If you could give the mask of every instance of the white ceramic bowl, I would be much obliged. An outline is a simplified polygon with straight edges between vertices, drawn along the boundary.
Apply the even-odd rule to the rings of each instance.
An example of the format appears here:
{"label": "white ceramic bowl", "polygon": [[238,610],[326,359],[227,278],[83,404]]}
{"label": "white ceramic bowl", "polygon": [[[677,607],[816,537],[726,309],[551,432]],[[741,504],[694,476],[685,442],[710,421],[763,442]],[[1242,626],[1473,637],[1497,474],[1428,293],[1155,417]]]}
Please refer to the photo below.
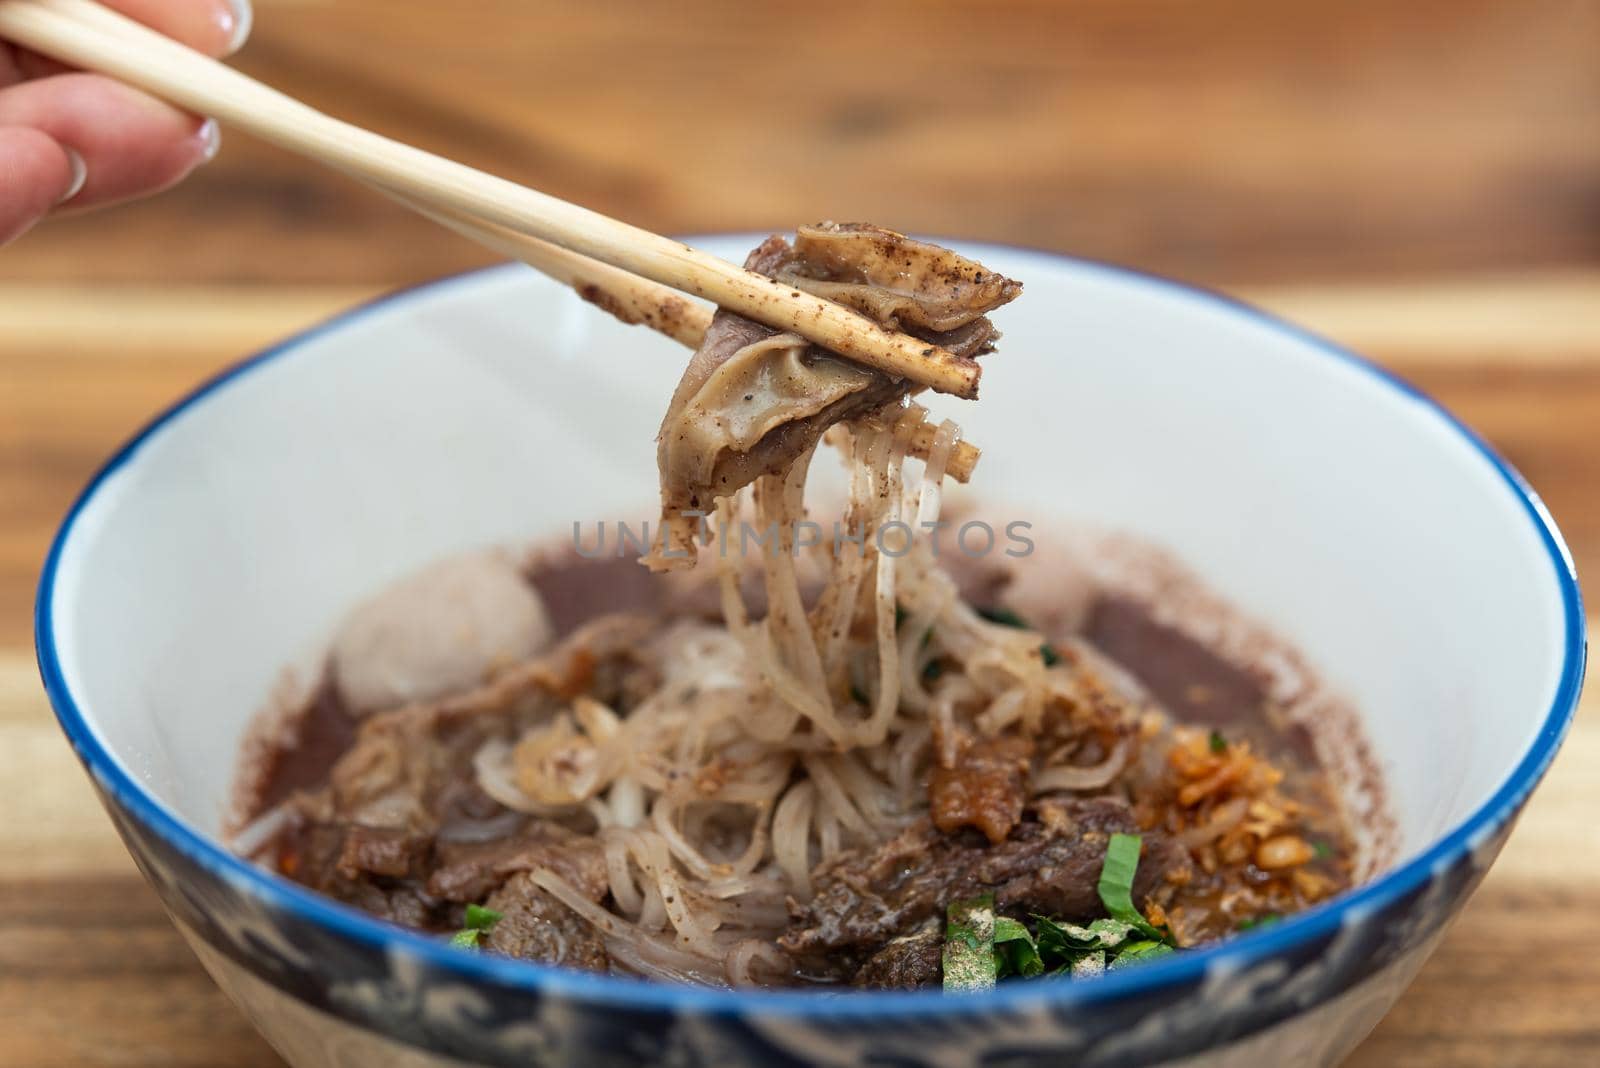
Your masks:
{"label": "white ceramic bowl", "polygon": [[[942,402],[986,449],[979,482],[991,500],[1029,502],[1032,521],[1085,516],[1168,545],[1232,600],[1297,645],[1358,705],[1385,771],[1400,832],[1400,859],[1382,876],[1336,902],[1232,942],[1091,982],[1010,985],[989,996],[733,993],[658,986],[467,954],[390,927],[238,862],[215,843],[241,733],[288,663],[310,663],[343,609],[418,564],[458,549],[569,533],[572,521],[639,516],[654,494],[652,433],[685,355],[664,339],[614,323],[520,266],[489,270],[403,293],[335,320],[234,369],[169,411],[111,461],[68,516],[48,563],[37,609],[41,670],[62,722],[140,864],[210,971],[293,1064],[636,1063],[957,1065],[962,1064],[1330,1063],[1352,1048],[1397,997],[1493,858],[1554,753],[1576,702],[1584,661],[1583,616],[1570,559],[1539,500],[1503,462],[1436,405],[1378,369],[1241,305],[1159,280],[1040,253],[977,246],[975,256],[1027,284],[1025,298],[999,316],[1006,338],[975,406]],[[735,258],[754,241],[742,236],[704,243]]]}

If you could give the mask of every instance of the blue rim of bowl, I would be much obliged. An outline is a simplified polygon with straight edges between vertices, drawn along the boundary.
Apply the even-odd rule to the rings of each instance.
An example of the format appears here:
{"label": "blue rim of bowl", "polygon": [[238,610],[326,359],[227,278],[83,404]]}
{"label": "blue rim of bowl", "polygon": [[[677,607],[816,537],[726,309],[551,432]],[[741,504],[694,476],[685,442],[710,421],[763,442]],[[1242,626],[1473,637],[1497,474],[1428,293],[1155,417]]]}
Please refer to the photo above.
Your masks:
{"label": "blue rim of bowl", "polygon": [[[1336,935],[1344,925],[1390,908],[1469,857],[1474,849],[1513,817],[1547,771],[1571,721],[1582,685],[1586,655],[1585,619],[1573,559],[1546,507],[1525,480],[1478,435],[1415,386],[1377,364],[1312,333],[1229,296],[1138,270],[1015,245],[959,241],[981,257],[984,248],[1033,256],[1083,272],[1108,276],[1205,304],[1297,340],[1318,354],[1351,366],[1424,406],[1492,466],[1524,510],[1547,552],[1565,613],[1563,662],[1557,690],[1531,747],[1495,792],[1459,825],[1414,858],[1337,899],[1221,944],[1163,958],[1150,964],[1082,983],[1005,984],[984,995],[951,998],[938,991],[904,992],[853,991],[841,997],[809,992],[716,990],[589,973],[451,949],[440,940],[390,925],[251,864],[186,823],[145,791],[99,741],[67,686],[56,646],[53,603],[58,567],[78,519],[97,491],[170,422],[230,383],[306,344],[406,301],[526,267],[514,263],[489,267],[405,288],[355,307],[223,370],[157,416],[103,465],[70,508],[52,544],[42,573],[35,611],[36,650],[41,676],[61,727],[95,780],[138,820],[200,867],[272,906],[319,925],[378,953],[394,947],[464,981],[612,1006],[690,1014],[808,1017],[925,1016],[956,1017],[1011,1009],[1083,1007],[1200,982],[1215,969],[1233,973]],[[720,233],[687,239],[692,242],[746,237]]]}

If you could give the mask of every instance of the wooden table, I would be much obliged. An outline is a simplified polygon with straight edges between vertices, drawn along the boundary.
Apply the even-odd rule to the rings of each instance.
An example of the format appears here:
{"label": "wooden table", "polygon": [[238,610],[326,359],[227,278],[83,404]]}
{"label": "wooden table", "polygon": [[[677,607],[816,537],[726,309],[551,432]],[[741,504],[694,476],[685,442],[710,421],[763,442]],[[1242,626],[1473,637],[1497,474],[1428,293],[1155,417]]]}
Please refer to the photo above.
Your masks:
{"label": "wooden table", "polygon": [[[782,226],[813,217],[869,218],[913,229],[1041,245],[1134,264],[1241,293],[1386,362],[1442,399],[1501,448],[1545,496],[1586,574],[1600,566],[1600,7],[1588,0],[1364,2],[1094,0],[1070,5],[817,2],[796,13],[786,5],[585,6],[470,0],[441,15],[436,0],[259,0],[258,34],[242,65],[343,114],[656,228],[677,231]],[[237,356],[366,296],[488,258],[340,181],[239,137],[184,190],[112,215],[58,222],[0,254],[0,789],[0,1062],[10,1065],[271,1065],[279,1062],[204,976],[133,869],[54,726],[31,663],[29,610],[40,561],[55,523],[96,464],[149,415]],[[1562,1066],[1592,1061],[1600,1036],[1600,712],[1593,697],[1499,864],[1410,992],[1350,1063],[1362,1066]],[[864,60],[836,43],[840,27],[898,46]]]}

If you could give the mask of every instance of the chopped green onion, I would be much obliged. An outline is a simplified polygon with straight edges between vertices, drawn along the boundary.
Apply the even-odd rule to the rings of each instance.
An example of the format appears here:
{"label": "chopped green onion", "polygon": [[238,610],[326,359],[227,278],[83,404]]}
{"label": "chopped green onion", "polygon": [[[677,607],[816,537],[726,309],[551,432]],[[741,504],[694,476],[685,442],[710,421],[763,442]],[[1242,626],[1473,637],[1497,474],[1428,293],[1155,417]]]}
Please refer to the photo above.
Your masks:
{"label": "chopped green onion", "polygon": [[1046,643],[1040,646],[1041,656],[1046,667],[1052,667],[1060,663],[1061,657],[1050,644]]}
{"label": "chopped green onion", "polygon": [[943,987],[946,992],[965,992],[992,989],[998,976],[995,948],[996,923],[993,893],[987,893],[971,899],[959,900],[948,905],[946,931],[942,957]]}
{"label": "chopped green onion", "polygon": [[1164,942],[1167,936],[1149,923],[1133,903],[1132,889],[1143,841],[1139,835],[1117,833],[1110,836],[1098,886],[1099,896],[1112,918],[1126,923],[1153,939]]}
{"label": "chopped green onion", "polygon": [[1317,840],[1312,843],[1314,855],[1317,859],[1326,859],[1334,855],[1334,851],[1331,845],[1321,840]]}
{"label": "chopped green onion", "polygon": [[1228,748],[1228,743],[1225,737],[1220,730],[1214,729],[1210,732],[1209,739],[1209,747],[1211,752],[1215,754],[1221,754],[1226,752]]}
{"label": "chopped green onion", "polygon": [[450,945],[458,948],[471,949],[479,949],[483,935],[503,918],[500,912],[474,904],[468,904],[465,910],[464,929],[453,934],[449,940]]}
{"label": "chopped green onion", "polygon": [[1275,913],[1267,913],[1257,917],[1250,917],[1240,921],[1236,926],[1237,931],[1245,931],[1266,927],[1281,921],[1284,917]]}

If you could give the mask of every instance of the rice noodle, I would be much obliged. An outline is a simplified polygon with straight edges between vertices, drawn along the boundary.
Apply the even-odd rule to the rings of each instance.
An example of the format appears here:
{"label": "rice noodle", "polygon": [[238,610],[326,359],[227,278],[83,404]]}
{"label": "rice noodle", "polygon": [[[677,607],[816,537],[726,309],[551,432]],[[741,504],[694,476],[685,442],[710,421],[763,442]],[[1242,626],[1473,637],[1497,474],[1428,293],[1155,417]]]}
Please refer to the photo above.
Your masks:
{"label": "rice noodle", "polygon": [[1121,774],[1127,763],[1128,744],[1126,739],[1121,739],[1113,748],[1111,752],[1101,763],[1091,766],[1062,765],[1046,768],[1035,775],[1033,781],[1034,791],[1043,792],[1060,790],[1069,791],[1097,790],[1109,785]]}
{"label": "rice noodle", "polygon": [[[1071,665],[1044,668],[1038,635],[989,623],[966,605],[922,534],[940,519],[944,470],[960,434],[954,422],[940,424],[918,480],[903,480],[908,441],[927,413],[913,404],[830,433],[850,465],[843,540],[806,549],[797,539],[811,452],[781,474],[763,475],[738,497],[718,500],[708,530],[725,630],[674,629],[658,638],[666,678],[625,715],[582,698],[512,743],[491,741],[474,758],[480,787],[517,813],[548,813],[567,800],[566,819],[580,812],[598,824],[610,908],[585,898],[552,871],[537,870],[533,881],[597,927],[618,967],[656,978],[751,986],[793,970],[772,940],[788,921],[788,902],[811,900],[815,865],[849,845],[882,843],[925,808],[925,777],[934,762],[949,767],[972,734],[1038,733],[1049,708],[1084,706],[1099,684],[1080,679]],[[1102,789],[1117,778],[1130,758],[1126,739],[1093,767],[1068,764],[1078,745],[1056,745],[1054,761],[1033,777],[1034,792]],[[768,611],[753,617],[742,592],[747,570],[760,575]],[[742,522],[752,522],[765,540],[758,557],[744,557]],[[801,592],[801,573],[818,570],[823,587],[809,610]]]}
{"label": "rice noodle", "polygon": [[730,981],[735,986],[748,987],[762,985],[753,975],[753,970],[757,964],[764,965],[773,976],[785,976],[793,968],[788,958],[769,942],[758,939],[750,938],[741,940],[728,953],[725,959],[725,968]]}
{"label": "rice noodle", "polygon": [[245,857],[254,857],[280,835],[296,816],[296,808],[292,801],[282,802],[260,814],[231,836],[230,844],[234,851]]}

